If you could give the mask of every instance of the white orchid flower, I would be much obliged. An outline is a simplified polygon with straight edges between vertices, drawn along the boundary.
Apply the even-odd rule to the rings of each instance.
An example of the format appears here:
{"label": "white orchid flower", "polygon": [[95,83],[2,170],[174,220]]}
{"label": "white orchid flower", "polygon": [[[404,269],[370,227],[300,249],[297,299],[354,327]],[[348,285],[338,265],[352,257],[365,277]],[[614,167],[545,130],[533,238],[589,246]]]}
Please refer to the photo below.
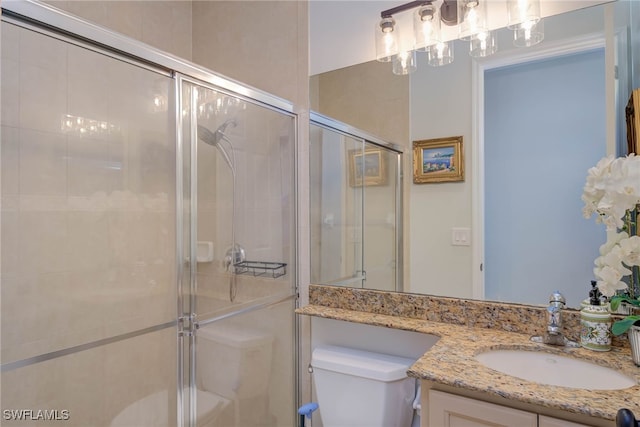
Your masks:
{"label": "white orchid flower", "polygon": [[627,284],[620,280],[623,276],[618,270],[609,266],[606,266],[600,269],[594,269],[594,275],[601,280],[597,280],[597,287],[604,296],[609,297],[615,295],[617,290],[623,290],[628,288]]}
{"label": "white orchid flower", "polygon": [[600,255],[605,255],[609,253],[620,241],[629,237],[629,235],[625,232],[619,232],[615,233],[607,233],[607,240],[605,244],[601,245],[599,249]]}
{"label": "white orchid flower", "polygon": [[622,261],[625,265],[630,266],[635,266],[640,265],[640,236],[637,235],[620,240],[619,245],[623,254]]}

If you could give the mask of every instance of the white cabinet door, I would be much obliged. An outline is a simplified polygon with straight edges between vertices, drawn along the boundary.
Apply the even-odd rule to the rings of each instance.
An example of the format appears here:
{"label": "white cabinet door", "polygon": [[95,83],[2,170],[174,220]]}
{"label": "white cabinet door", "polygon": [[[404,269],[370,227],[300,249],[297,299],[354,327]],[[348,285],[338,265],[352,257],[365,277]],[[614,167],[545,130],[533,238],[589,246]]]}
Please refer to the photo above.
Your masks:
{"label": "white cabinet door", "polygon": [[430,390],[428,400],[428,427],[502,427],[538,427],[538,421],[537,414],[498,405],[434,390]]}
{"label": "white cabinet door", "polygon": [[539,415],[539,422],[538,426],[541,427],[588,427],[587,425],[573,422],[541,415]]}

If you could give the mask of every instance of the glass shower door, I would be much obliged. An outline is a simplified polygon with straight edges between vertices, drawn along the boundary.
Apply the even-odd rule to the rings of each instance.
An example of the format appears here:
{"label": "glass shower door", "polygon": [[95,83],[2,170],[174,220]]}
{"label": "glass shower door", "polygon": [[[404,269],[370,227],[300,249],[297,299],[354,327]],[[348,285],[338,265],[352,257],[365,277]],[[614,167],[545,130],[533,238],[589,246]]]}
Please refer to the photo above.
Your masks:
{"label": "glass shower door", "polygon": [[400,229],[397,222],[401,220],[401,192],[399,176],[399,164],[401,155],[397,152],[366,142],[365,147],[365,154],[369,163],[368,169],[363,173],[370,178],[365,190],[363,214],[363,222],[365,243],[364,258],[364,264],[366,271],[366,288],[382,290],[402,290],[401,273],[401,262],[400,258],[402,249]]}
{"label": "glass shower door", "polygon": [[336,284],[357,287],[364,286],[363,249],[363,205],[364,201],[363,180],[365,165],[362,161],[365,145],[363,140],[348,136],[327,128],[311,124],[310,158],[311,238],[311,283]]}
{"label": "glass shower door", "polygon": [[233,94],[182,77],[181,84],[183,178],[185,267],[182,286],[185,331],[191,334],[185,342],[185,384],[190,386],[189,398],[185,401],[196,426],[293,426],[295,422],[295,350],[294,346],[295,272],[295,233],[294,184],[295,116]]}
{"label": "glass shower door", "polygon": [[400,152],[382,143],[373,143],[363,134],[359,135],[357,130],[313,113],[310,129],[310,214],[311,236],[311,283],[396,291],[402,290],[402,209]]}
{"label": "glass shower door", "polygon": [[2,426],[43,425],[168,427],[175,424],[176,409],[175,172],[175,120],[170,101],[173,97],[173,80],[169,74],[36,27],[3,17],[1,43],[2,138],[0,148],[2,179],[1,271],[2,377]]}

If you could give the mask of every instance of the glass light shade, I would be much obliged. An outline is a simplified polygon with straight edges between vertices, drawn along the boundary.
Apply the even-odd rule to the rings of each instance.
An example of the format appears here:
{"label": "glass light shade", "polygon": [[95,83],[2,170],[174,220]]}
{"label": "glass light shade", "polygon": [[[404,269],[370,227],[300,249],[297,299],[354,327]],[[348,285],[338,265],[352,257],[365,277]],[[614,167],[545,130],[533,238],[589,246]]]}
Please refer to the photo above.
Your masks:
{"label": "glass light shade", "polygon": [[478,0],[458,0],[458,18],[459,38],[463,40],[469,40],[474,35],[488,30],[487,24],[486,1]]}
{"label": "glass light shade", "polygon": [[475,57],[485,57],[490,55],[496,53],[498,49],[497,42],[497,38],[494,32],[490,31],[485,31],[487,32],[482,32],[475,35],[470,39],[470,56]]}
{"label": "glass light shade", "polygon": [[449,64],[453,62],[454,58],[453,43],[451,42],[439,42],[439,43],[429,46],[427,50],[427,54],[428,64],[432,66],[440,66]]}
{"label": "glass light shade", "polygon": [[426,51],[428,46],[436,43],[441,40],[441,24],[439,8],[437,8],[434,4],[430,3],[416,9],[413,22],[414,28],[415,46],[417,50]]}
{"label": "glass light shade", "polygon": [[508,18],[507,25],[509,29],[516,29],[521,24],[530,21],[536,23],[541,20],[540,7],[540,0],[507,0],[507,8]]}
{"label": "glass light shade", "polygon": [[376,26],[375,31],[376,53],[376,59],[380,62],[390,62],[394,56],[398,54],[399,49],[398,44],[398,26],[393,18],[389,17],[390,18],[382,18]]}
{"label": "glass light shade", "polygon": [[544,21],[540,19],[537,23],[533,21],[527,21],[519,25],[513,30],[514,36],[514,45],[520,47],[529,47],[540,43],[544,38]]}
{"label": "glass light shade", "polygon": [[416,58],[416,53],[413,49],[412,51],[403,51],[394,57],[392,63],[392,70],[394,74],[399,75],[406,75],[416,71],[417,67]]}

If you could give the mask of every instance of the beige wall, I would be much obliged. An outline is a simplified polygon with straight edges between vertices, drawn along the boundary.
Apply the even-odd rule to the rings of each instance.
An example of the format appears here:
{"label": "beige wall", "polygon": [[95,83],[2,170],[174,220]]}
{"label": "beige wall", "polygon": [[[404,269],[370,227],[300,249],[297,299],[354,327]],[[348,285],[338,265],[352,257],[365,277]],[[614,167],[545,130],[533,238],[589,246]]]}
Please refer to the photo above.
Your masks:
{"label": "beige wall", "polygon": [[407,148],[411,147],[409,139],[409,76],[396,76],[391,71],[391,65],[387,63],[369,62],[325,73],[312,77],[312,81],[318,80],[318,100],[313,101],[318,107],[318,112],[368,132],[384,140],[395,143]]}
{"label": "beige wall", "polygon": [[198,64],[236,80],[290,101],[305,109],[308,103],[308,5],[306,1],[192,1],[188,0],[166,1],[118,1],[46,0],[47,3],[77,16]]}
{"label": "beige wall", "polygon": [[191,30],[192,6],[191,1],[186,0],[170,1],[121,1],[99,0],[93,1],[71,0],[47,0],[46,3],[84,19],[113,30],[162,50],[191,61],[192,53],[192,34]]}
{"label": "beige wall", "polygon": [[301,105],[305,105],[308,101],[307,14],[308,3],[297,1],[193,1],[193,61],[222,74]]}
{"label": "beige wall", "polygon": [[393,74],[389,63],[369,62],[313,76],[310,80],[311,105],[315,111],[365,131],[386,141],[400,145],[404,149],[403,162],[404,173],[403,192],[404,201],[403,208],[404,236],[404,289],[407,290],[410,282],[408,259],[408,247],[410,239],[409,220],[409,193],[412,169],[411,158],[409,85],[410,81],[408,76],[397,76]]}

